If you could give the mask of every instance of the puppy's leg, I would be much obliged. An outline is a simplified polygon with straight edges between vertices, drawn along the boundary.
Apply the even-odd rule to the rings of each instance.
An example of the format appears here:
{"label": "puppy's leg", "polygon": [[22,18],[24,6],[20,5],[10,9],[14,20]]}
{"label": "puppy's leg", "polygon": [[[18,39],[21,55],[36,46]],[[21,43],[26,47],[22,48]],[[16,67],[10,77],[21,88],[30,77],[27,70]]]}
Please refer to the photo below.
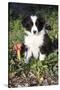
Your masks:
{"label": "puppy's leg", "polygon": [[44,60],[46,55],[41,53],[40,52],[39,59],[40,61]]}
{"label": "puppy's leg", "polygon": [[35,49],[33,51],[33,57],[36,59],[38,59],[39,55],[39,48]]}
{"label": "puppy's leg", "polygon": [[28,63],[30,58],[32,55],[32,54],[31,50],[29,50],[25,52],[25,63]]}

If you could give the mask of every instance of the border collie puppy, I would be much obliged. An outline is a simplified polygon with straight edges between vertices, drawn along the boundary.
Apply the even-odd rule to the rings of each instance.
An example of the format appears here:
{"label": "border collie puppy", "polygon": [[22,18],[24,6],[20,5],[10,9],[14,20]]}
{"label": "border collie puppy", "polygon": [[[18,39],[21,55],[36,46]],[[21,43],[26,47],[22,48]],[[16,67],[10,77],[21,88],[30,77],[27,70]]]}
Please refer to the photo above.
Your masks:
{"label": "border collie puppy", "polygon": [[36,59],[43,60],[45,59],[45,56],[49,54],[51,50],[51,41],[49,37],[47,32],[50,28],[51,27],[47,24],[46,23],[44,19],[40,16],[38,17],[39,16],[35,16],[31,15],[33,16],[27,16],[23,19],[22,24],[25,29],[26,29],[25,32],[26,34],[24,38],[24,43],[26,47],[25,56],[25,63],[28,63],[29,62],[29,58],[30,60],[32,56]]}

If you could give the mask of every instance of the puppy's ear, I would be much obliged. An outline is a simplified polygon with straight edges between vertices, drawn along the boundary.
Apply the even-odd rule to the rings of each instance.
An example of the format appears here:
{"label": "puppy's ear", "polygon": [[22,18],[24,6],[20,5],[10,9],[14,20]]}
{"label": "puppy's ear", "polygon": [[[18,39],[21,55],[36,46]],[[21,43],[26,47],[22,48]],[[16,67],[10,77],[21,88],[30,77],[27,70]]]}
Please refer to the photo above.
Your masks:
{"label": "puppy's ear", "polygon": [[49,31],[52,29],[50,25],[49,24],[45,24],[45,29]]}
{"label": "puppy's ear", "polygon": [[24,27],[26,27],[28,19],[29,19],[29,16],[25,16],[22,21],[23,28]]}

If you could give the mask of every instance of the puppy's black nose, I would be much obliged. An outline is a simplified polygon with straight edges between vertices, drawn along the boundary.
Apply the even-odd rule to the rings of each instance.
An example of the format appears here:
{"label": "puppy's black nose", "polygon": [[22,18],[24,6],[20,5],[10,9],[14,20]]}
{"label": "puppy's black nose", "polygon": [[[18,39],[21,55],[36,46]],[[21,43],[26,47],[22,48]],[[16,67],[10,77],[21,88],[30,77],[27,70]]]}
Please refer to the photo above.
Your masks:
{"label": "puppy's black nose", "polygon": [[34,34],[36,34],[36,31],[33,31]]}

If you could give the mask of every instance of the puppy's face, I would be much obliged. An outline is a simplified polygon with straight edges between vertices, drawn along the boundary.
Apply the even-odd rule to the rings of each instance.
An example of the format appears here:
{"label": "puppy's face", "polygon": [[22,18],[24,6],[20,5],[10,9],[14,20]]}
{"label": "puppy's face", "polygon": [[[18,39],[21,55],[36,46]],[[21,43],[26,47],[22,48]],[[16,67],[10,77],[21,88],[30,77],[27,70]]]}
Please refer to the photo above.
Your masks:
{"label": "puppy's face", "polygon": [[27,18],[26,16],[22,22],[24,28],[25,27],[28,32],[35,35],[38,34],[39,34],[39,32],[43,29],[45,22],[45,21],[42,17],[32,16],[27,16]]}

